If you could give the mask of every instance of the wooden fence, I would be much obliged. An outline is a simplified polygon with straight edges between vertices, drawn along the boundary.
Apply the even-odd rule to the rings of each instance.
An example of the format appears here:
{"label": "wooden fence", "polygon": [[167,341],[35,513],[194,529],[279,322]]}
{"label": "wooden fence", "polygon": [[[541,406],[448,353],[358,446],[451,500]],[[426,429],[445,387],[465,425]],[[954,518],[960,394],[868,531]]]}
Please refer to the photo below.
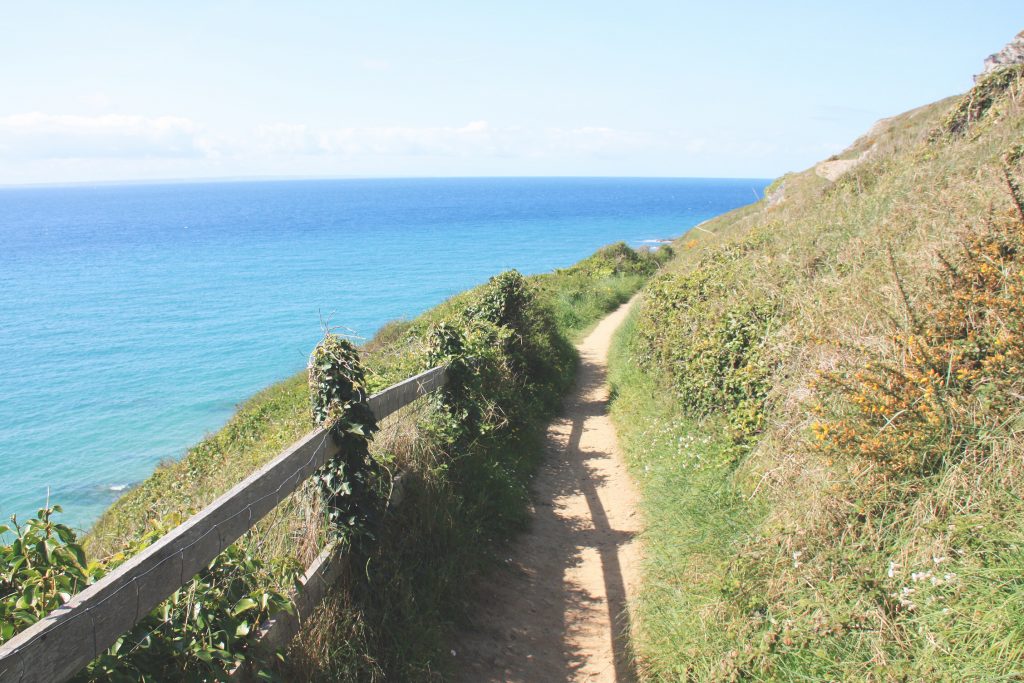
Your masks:
{"label": "wooden fence", "polygon": [[[0,646],[0,683],[25,683],[67,681],[193,577],[309,478],[318,468],[339,453],[328,433],[318,427],[202,510],[43,619]],[[368,403],[378,421],[424,395],[443,386],[448,378],[444,367],[435,367],[369,397]],[[319,600],[338,565],[329,546],[319,555],[302,579],[307,590],[296,596],[299,615],[305,615]],[[297,629],[297,621],[283,614],[263,628],[263,637],[282,645]]]}

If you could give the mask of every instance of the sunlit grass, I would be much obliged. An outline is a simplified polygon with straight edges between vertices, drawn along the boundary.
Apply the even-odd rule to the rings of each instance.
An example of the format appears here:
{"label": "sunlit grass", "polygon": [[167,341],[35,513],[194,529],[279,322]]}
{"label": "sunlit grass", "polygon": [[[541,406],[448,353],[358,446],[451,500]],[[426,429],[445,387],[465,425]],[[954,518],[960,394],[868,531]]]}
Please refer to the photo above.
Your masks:
{"label": "sunlit grass", "polygon": [[[1000,232],[1020,214],[1004,176],[1023,178],[1024,83],[1020,70],[983,87],[983,108],[946,100],[883,122],[841,156],[866,160],[832,184],[811,170],[788,175],[769,189],[783,200],[731,212],[685,237],[617,344],[611,366],[617,394],[612,413],[644,493],[650,528],[635,645],[643,672],[652,680],[1018,680],[1024,673],[1024,411],[1024,355],[1018,349],[1022,329],[1020,245]],[[744,338],[722,371],[715,368],[721,349],[706,346],[718,321],[737,319],[757,300],[772,302],[771,318],[756,338]],[[753,439],[736,439],[736,411],[752,409],[739,417],[756,428]],[[762,403],[742,403],[766,386]],[[707,401],[727,389],[731,400]]]}
{"label": "sunlit grass", "polygon": [[[561,391],[571,384],[575,358],[570,342],[633,294],[664,259],[620,244],[606,248],[570,268],[525,279],[532,298],[527,315],[530,339],[517,338],[515,345],[528,345],[527,375],[490,390],[504,396],[517,421],[466,447],[468,452],[449,454],[424,424],[430,419],[430,402],[420,401],[384,420],[370,450],[391,473],[404,474],[404,503],[388,515],[363,566],[353,567],[290,649],[282,674],[286,680],[417,680],[434,678],[450,659],[444,640],[467,607],[466,583],[492,566],[491,551],[521,528],[526,518],[527,485],[542,450],[540,442],[552,409],[558,405]],[[312,429],[309,393],[304,372],[264,390],[242,405],[226,425],[191,448],[181,460],[162,464],[152,476],[127,493],[100,518],[87,538],[89,556],[100,558],[115,553],[150,528],[150,520],[193,514]],[[369,386],[374,392],[427,368],[430,328],[442,320],[464,323],[464,310],[480,293],[475,290],[458,295],[412,320],[388,323],[361,349]],[[289,559],[305,567],[325,543],[325,526],[315,490],[307,486],[290,496],[240,541],[248,551],[268,563]]]}

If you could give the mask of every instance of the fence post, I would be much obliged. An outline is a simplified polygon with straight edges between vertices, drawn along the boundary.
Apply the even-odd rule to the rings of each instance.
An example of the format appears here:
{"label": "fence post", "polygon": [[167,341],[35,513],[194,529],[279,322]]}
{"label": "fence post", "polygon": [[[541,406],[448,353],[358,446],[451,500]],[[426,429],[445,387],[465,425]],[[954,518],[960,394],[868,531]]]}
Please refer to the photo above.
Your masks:
{"label": "fence post", "polygon": [[312,477],[321,491],[332,534],[354,545],[366,538],[372,538],[382,507],[382,497],[380,493],[381,466],[369,454],[369,441],[378,429],[377,420],[367,401],[365,375],[356,346],[340,336],[328,333],[311,353],[308,368],[313,420],[327,432],[337,447],[337,454],[320,468]]}

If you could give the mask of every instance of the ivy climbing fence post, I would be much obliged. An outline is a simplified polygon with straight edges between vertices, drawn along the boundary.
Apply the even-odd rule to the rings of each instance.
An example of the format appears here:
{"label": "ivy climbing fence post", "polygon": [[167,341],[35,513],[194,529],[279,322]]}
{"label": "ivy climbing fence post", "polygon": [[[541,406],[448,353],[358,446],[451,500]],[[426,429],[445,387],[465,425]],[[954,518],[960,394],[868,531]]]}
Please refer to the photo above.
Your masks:
{"label": "ivy climbing fence post", "polygon": [[[314,414],[321,424],[219,498],[36,623],[0,645],[0,683],[40,683],[67,681],[149,614],[148,613],[189,581],[307,480],[316,476],[327,501],[331,519],[340,535],[357,528],[372,529],[372,515],[379,513],[381,501],[374,499],[369,486],[374,466],[366,448],[377,422],[419,398],[446,385],[447,369],[441,364],[368,397],[355,349],[338,337],[318,347],[310,361],[321,364],[309,377],[319,385],[314,390]],[[337,559],[332,542],[323,550],[299,582],[306,588],[296,599],[296,615],[280,615],[262,628],[263,637],[283,645],[297,627],[297,619],[309,613],[337,573]],[[345,476],[360,473],[357,485],[347,487]],[[343,377],[341,371],[355,371]],[[360,501],[368,508],[358,509]]]}

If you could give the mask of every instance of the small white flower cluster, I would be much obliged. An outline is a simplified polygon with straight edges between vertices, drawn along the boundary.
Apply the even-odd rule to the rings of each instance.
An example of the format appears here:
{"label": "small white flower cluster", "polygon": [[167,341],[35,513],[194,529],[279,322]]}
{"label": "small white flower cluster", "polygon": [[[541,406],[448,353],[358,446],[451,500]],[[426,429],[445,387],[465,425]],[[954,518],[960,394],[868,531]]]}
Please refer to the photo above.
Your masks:
{"label": "small white flower cluster", "polygon": [[[679,467],[683,468],[692,467],[700,470],[702,462],[702,457],[695,447],[704,446],[711,443],[711,438],[694,430],[688,422],[677,420],[666,424],[659,428],[650,428],[641,432],[639,440],[649,445],[645,455],[649,457],[661,446],[673,447],[679,455],[684,456],[680,461]],[[649,473],[649,469],[645,465],[644,472]]]}
{"label": "small white flower cluster", "polygon": [[957,578],[956,573],[944,573],[941,577],[935,574],[931,571],[925,571],[921,572],[915,572],[911,574],[911,581],[915,583],[928,580],[934,586],[948,583],[953,583]]}
{"label": "small white flower cluster", "polygon": [[[912,584],[928,583],[932,586],[946,585],[955,583],[958,578],[956,573],[950,572],[940,573],[937,568],[950,558],[943,556],[932,556],[933,568],[910,572],[910,580]],[[898,592],[890,595],[899,601],[900,606],[909,611],[913,611],[918,607],[911,598],[919,589],[909,586],[905,586]],[[894,578],[902,566],[896,562],[890,562],[887,573],[889,578]],[[926,597],[928,603],[942,599],[942,595],[931,594]],[[944,608],[943,613],[948,614],[950,609]]]}
{"label": "small white flower cluster", "polygon": [[892,594],[892,597],[898,599],[900,605],[909,611],[913,611],[916,609],[916,605],[910,598],[917,590],[906,586],[898,593]]}

